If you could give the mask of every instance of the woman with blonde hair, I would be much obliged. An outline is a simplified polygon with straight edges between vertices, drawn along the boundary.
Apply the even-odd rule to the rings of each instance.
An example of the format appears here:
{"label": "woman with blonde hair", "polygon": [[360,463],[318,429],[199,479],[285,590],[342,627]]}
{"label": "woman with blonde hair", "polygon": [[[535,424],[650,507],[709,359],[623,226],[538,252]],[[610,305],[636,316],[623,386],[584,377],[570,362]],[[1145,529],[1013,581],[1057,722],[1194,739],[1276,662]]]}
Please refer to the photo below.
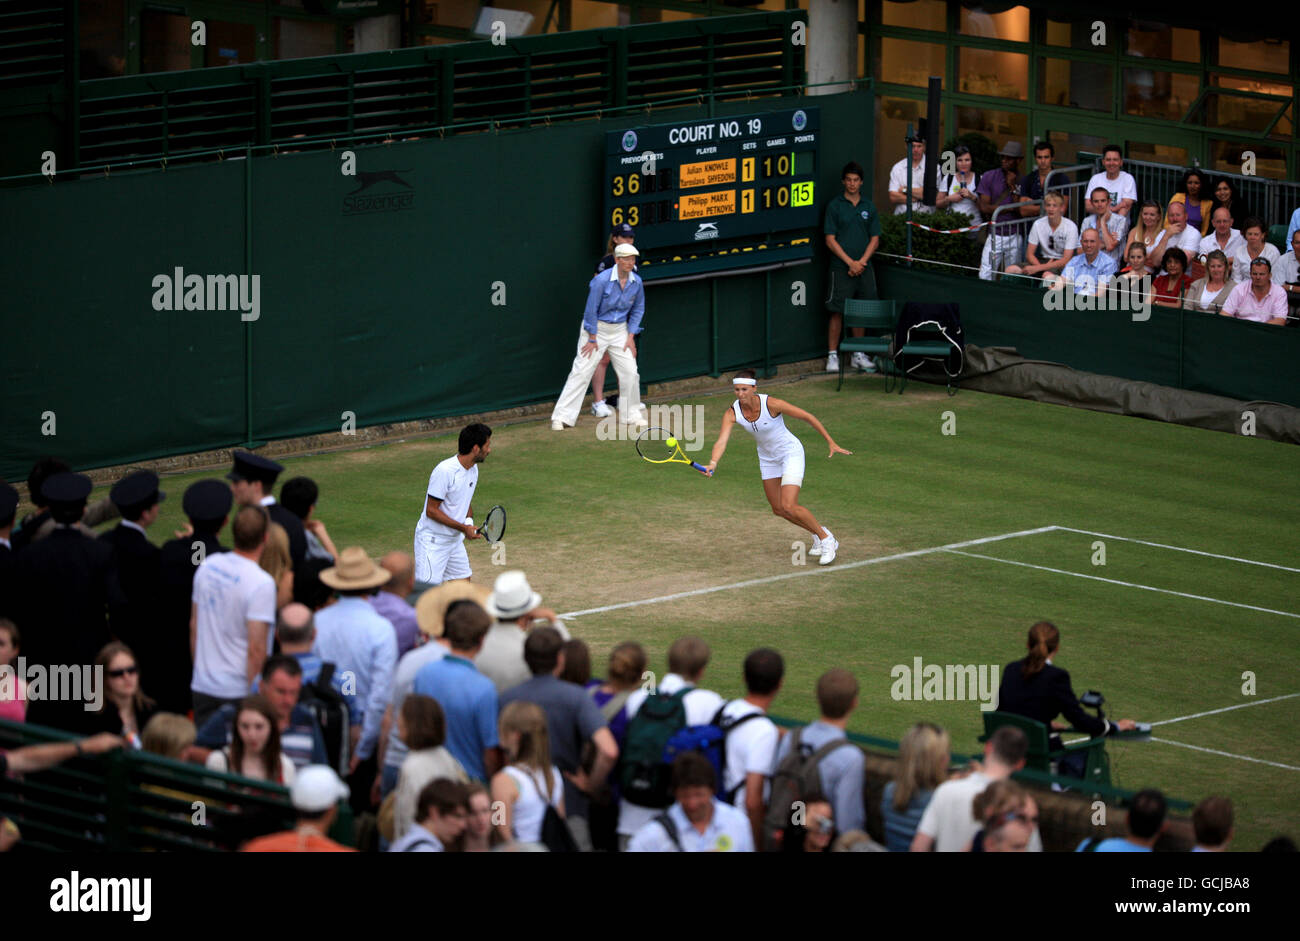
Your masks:
{"label": "woman with blonde hair", "polygon": [[560,770],[552,763],[546,715],[538,705],[523,701],[515,701],[506,705],[499,718],[499,740],[507,759],[507,765],[491,779],[491,798],[501,811],[500,818],[493,822],[507,842],[541,843],[542,827],[548,805],[564,817],[563,780]]}
{"label": "woman with blonde hair", "polygon": [[923,722],[913,726],[902,740],[893,780],[885,786],[881,805],[887,847],[890,852],[908,852],[923,814],[939,784],[947,779],[950,759],[950,738],[947,732],[934,724]]}
{"label": "woman with blonde hair", "polygon": [[1231,265],[1224,251],[1216,249],[1205,255],[1206,276],[1193,282],[1184,296],[1183,309],[1214,313],[1220,311],[1237,282],[1231,278]]}
{"label": "woman with blonde hair", "polygon": [[278,523],[270,522],[268,528],[267,541],[259,560],[259,566],[274,579],[277,588],[276,611],[280,610],[293,601],[294,577],[289,538],[286,529]]}
{"label": "woman with blonde hair", "polygon": [[[1165,230],[1164,211],[1160,204],[1153,200],[1146,200],[1141,207],[1127,237],[1124,257],[1128,258],[1128,247],[1135,243],[1144,244],[1148,258],[1156,246],[1160,244],[1164,237]],[[1154,274],[1156,270],[1155,265],[1147,265],[1147,274]]]}

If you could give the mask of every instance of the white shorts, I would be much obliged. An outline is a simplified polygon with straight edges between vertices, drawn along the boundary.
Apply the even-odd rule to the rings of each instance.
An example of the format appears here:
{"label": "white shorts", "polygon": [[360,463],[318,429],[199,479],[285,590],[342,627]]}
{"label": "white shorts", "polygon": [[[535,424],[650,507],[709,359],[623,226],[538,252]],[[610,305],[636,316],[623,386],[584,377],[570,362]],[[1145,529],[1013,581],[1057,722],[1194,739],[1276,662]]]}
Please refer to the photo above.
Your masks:
{"label": "white shorts", "polygon": [[779,461],[768,461],[760,457],[760,465],[761,479],[766,480],[780,477],[782,486],[789,485],[802,486],[805,470],[805,453],[801,445],[797,450],[790,450]]}
{"label": "white shorts", "polygon": [[432,585],[455,579],[468,579],[472,574],[464,544],[464,535],[436,537],[417,533],[414,547],[416,581]]}

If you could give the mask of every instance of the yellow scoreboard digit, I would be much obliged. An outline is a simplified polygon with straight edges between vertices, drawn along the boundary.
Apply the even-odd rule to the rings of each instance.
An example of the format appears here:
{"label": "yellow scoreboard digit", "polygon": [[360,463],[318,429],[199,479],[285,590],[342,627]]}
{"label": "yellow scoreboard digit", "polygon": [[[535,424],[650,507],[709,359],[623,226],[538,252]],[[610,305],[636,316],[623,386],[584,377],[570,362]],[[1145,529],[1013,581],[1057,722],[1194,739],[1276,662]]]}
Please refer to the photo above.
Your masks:
{"label": "yellow scoreboard digit", "polygon": [[814,205],[814,185],[813,181],[804,181],[792,184],[792,191],[791,206],[802,206]]}

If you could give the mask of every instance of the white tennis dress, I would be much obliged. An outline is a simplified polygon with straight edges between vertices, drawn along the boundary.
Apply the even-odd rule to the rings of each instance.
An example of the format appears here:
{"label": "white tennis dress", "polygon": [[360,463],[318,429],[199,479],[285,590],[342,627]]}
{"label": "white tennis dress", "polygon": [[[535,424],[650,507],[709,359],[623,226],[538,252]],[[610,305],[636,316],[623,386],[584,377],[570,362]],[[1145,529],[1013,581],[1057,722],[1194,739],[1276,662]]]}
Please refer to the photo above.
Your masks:
{"label": "white tennis dress", "polygon": [[755,436],[762,480],[781,477],[782,485],[802,486],[805,469],[805,454],[802,444],[785,425],[783,416],[772,416],[767,408],[768,394],[758,394],[760,409],[758,419],[752,422],[744,416],[738,399],[732,404],[736,422]]}

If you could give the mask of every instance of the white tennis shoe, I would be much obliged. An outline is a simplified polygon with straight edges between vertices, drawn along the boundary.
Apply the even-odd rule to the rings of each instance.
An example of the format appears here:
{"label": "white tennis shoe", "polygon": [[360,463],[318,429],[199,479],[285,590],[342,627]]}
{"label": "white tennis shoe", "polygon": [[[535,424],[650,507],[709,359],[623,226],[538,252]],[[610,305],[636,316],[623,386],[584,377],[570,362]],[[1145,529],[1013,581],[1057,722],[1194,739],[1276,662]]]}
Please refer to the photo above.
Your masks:
{"label": "white tennis shoe", "polygon": [[551,431],[563,431],[565,428],[564,422],[557,420],[553,420],[551,423]]}
{"label": "white tennis shoe", "polygon": [[608,417],[614,413],[612,409],[605,400],[597,402],[593,403],[591,410],[592,414],[597,417],[602,418]]}
{"label": "white tennis shoe", "polygon": [[809,549],[807,554],[811,556],[820,556],[822,552],[822,545],[820,537],[814,535],[811,549]]}
{"label": "white tennis shoe", "polygon": [[839,544],[833,535],[827,530],[829,536],[821,541],[820,565],[828,565],[835,559]]}

